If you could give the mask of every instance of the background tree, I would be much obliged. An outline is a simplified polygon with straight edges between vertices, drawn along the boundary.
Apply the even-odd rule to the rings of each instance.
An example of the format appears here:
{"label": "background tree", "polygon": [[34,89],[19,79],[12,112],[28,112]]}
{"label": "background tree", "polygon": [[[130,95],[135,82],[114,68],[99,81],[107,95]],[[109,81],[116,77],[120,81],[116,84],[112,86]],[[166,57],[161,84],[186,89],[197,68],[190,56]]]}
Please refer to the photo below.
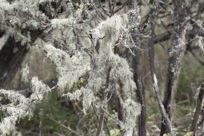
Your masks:
{"label": "background tree", "polygon": [[[153,126],[159,129],[161,136],[181,134],[203,135],[203,86],[199,87],[204,76],[203,65],[203,38],[204,34],[203,19],[204,2],[197,0],[187,0],[183,1],[171,0],[99,0],[95,1],[89,0],[17,0],[1,0],[0,11],[0,82],[1,122],[0,126],[1,134],[7,134],[16,135],[17,128],[26,135],[24,129],[27,117],[39,121],[39,130],[31,130],[31,134],[38,133],[42,135],[48,130],[47,134],[62,135],[115,135],[134,136],[159,135],[159,132],[151,131]],[[182,104],[191,106],[190,117],[186,117],[189,123],[183,123],[173,119],[181,111],[176,108]],[[61,129],[51,129],[43,129],[44,118],[53,122]],[[75,123],[64,121],[63,117],[73,119]],[[191,128],[182,133],[181,129],[188,128],[186,124],[191,124]],[[52,109],[62,112],[63,114],[54,115]],[[159,118],[154,120],[155,125],[151,124],[153,115]],[[198,99],[195,104],[193,97],[195,93]],[[179,118],[187,114],[182,112]],[[195,114],[192,109],[196,107]],[[89,127],[84,126],[89,123]],[[153,114],[150,109],[154,110]],[[51,122],[48,126],[52,126]]]}

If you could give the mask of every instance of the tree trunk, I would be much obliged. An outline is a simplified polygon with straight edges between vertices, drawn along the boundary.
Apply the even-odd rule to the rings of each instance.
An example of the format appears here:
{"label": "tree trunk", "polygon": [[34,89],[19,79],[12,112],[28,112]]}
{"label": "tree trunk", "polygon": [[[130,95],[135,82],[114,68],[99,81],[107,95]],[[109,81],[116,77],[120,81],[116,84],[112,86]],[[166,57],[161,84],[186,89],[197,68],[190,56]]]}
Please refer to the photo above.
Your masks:
{"label": "tree trunk", "polygon": [[[146,136],[146,111],[145,94],[144,87],[142,79],[141,60],[141,51],[134,48],[133,51],[135,55],[134,57],[133,55],[133,60],[132,60],[134,75],[134,80],[136,84],[137,88],[136,90],[137,98],[138,101],[141,105],[141,113],[138,117],[138,136]],[[137,3],[133,0],[129,0],[129,1],[128,5],[130,9],[134,9]],[[137,46],[140,46],[139,40],[137,38],[132,35],[132,37],[134,41],[134,43],[137,43]],[[133,34],[134,33],[137,31],[133,30]]]}
{"label": "tree trunk", "polygon": [[134,77],[134,82],[135,80],[137,88],[136,90],[138,101],[141,105],[141,113],[139,117],[137,118],[139,118],[138,122],[139,128],[138,135],[141,136],[146,136],[146,107],[145,98],[145,94],[142,78],[141,69],[140,65],[141,67],[141,56],[140,58],[141,54],[140,55],[139,51],[135,51],[135,55],[136,54],[133,58]]}
{"label": "tree trunk", "polygon": [[201,136],[203,132],[202,131],[204,123],[204,107],[203,103],[204,93],[204,82],[203,82],[200,87],[201,87],[198,93],[199,93],[198,96],[196,104],[196,110],[194,114],[194,116],[191,127],[191,131],[193,131],[196,136]]}
{"label": "tree trunk", "polygon": [[[182,5],[183,5],[183,1],[173,0],[174,10],[174,33],[172,36],[171,43],[171,47],[169,51],[169,61],[168,67],[167,80],[165,94],[163,102],[166,112],[171,120],[171,115],[173,104],[174,95],[175,95],[177,88],[178,78],[180,73],[182,61],[185,51],[185,43],[186,29],[184,24],[185,18],[185,9],[179,6]],[[164,119],[164,117],[162,117],[161,131],[160,135],[163,136],[163,134],[167,133],[171,133],[171,130],[168,128]]]}
{"label": "tree trunk", "polygon": [[9,89],[10,84],[12,79],[15,75],[19,69],[22,62],[27,52],[26,46],[21,46],[20,43],[16,43],[14,38],[12,38],[10,37],[0,52],[0,88]]}

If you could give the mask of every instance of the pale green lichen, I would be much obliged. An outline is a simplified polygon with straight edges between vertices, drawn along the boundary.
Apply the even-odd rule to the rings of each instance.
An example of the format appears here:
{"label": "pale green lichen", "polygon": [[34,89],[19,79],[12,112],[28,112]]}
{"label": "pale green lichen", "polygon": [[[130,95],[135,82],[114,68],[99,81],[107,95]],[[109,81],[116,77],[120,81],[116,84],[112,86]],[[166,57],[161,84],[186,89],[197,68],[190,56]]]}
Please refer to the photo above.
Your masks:
{"label": "pale green lichen", "polygon": [[24,118],[28,116],[31,117],[34,109],[37,103],[38,105],[44,98],[47,93],[51,91],[51,89],[46,85],[43,82],[39,81],[37,77],[33,77],[31,81],[31,85],[32,95],[31,93],[30,97],[26,97],[18,92],[19,91],[0,89],[0,98],[3,99],[8,99],[9,101],[9,103],[5,105],[1,105],[1,110],[5,112],[6,113],[6,117],[2,119],[2,121],[0,124],[0,130],[2,134],[6,134],[9,131],[11,131],[15,129],[15,126],[18,120]]}

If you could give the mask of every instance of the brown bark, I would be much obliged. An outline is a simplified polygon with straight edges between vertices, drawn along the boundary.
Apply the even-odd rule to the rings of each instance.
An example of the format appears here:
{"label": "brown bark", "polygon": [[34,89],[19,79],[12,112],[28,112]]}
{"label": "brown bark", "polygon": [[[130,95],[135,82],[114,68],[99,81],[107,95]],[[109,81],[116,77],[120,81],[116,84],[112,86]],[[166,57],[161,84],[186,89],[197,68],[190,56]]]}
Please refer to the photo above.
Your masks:
{"label": "brown bark", "polygon": [[104,110],[102,108],[100,114],[99,122],[96,134],[96,136],[100,136],[102,129],[103,131],[104,119]]}
{"label": "brown bark", "polygon": [[140,136],[146,136],[146,108],[145,97],[145,93],[142,79],[141,64],[141,53],[140,55],[139,51],[135,51],[135,56],[133,58],[134,77],[134,81],[135,81],[137,87],[136,92],[138,101],[141,105],[141,113],[138,118],[139,119],[138,121],[138,125],[139,129],[138,134]]}
{"label": "brown bark", "polygon": [[[163,102],[166,112],[171,120],[171,115],[173,104],[174,95],[175,95],[177,89],[177,85],[178,79],[180,72],[182,61],[182,59],[184,55],[186,49],[185,45],[185,41],[186,31],[184,23],[185,19],[185,10],[179,6],[185,4],[181,1],[173,0],[174,10],[174,34],[172,35],[171,44],[172,47],[170,48],[169,55],[169,62],[168,67],[167,80],[165,94]],[[160,135],[163,136],[163,134],[167,133],[171,133],[171,130],[168,128],[167,123],[164,119],[162,116],[161,131]]]}
{"label": "brown bark", "polygon": [[196,136],[200,134],[197,133],[203,133],[199,131],[202,131],[203,127],[202,129],[203,125],[204,121],[203,122],[204,116],[204,105],[201,103],[203,103],[204,93],[204,82],[203,82],[200,87],[201,87],[198,93],[199,93],[198,96],[196,104],[196,111],[195,111],[191,127],[191,131],[193,131]]}
{"label": "brown bark", "polygon": [[[185,50],[185,45],[181,43],[180,42],[184,40],[185,32],[184,32],[180,35],[176,34],[172,40],[172,47],[170,53],[169,63],[168,68],[167,80],[165,94],[163,103],[167,113],[168,114],[170,119],[171,119],[171,115],[172,105],[175,93],[176,93],[177,87],[178,78],[180,73],[181,66],[182,60]],[[169,133],[172,132],[168,129],[167,128],[165,121],[161,121],[165,123],[162,123],[161,132],[161,136],[165,133]],[[182,37],[184,38],[181,38]]]}
{"label": "brown bark", "polygon": [[[156,73],[155,64],[155,51],[154,47],[155,31],[155,23],[157,15],[158,8],[158,3],[154,1],[153,0],[151,4],[155,6],[153,7],[152,7],[151,11],[149,16],[150,16],[151,33],[151,37],[148,42],[148,46],[149,50],[148,49],[149,58],[150,74],[151,72],[152,87],[155,94],[156,101],[157,101],[160,112],[163,118],[166,123],[166,128],[171,131],[169,132],[171,133],[172,128],[172,124],[167,114],[163,104],[162,101],[159,89]],[[173,133],[172,134],[173,136]]]}
{"label": "brown bark", "polygon": [[[135,56],[133,56],[133,60],[132,62],[133,66],[134,80],[136,84],[137,88],[135,91],[136,91],[137,96],[136,96],[138,101],[141,105],[141,113],[138,117],[138,136],[146,136],[146,111],[145,94],[144,87],[142,79],[141,60],[141,51],[136,49],[133,50]],[[137,3],[133,0],[129,0],[129,2],[128,4],[130,9],[134,9],[136,4]],[[136,37],[135,38],[133,34],[131,35],[135,43],[137,43],[138,46],[140,46],[139,41]],[[134,31],[133,29],[133,33],[136,33],[135,29]]]}

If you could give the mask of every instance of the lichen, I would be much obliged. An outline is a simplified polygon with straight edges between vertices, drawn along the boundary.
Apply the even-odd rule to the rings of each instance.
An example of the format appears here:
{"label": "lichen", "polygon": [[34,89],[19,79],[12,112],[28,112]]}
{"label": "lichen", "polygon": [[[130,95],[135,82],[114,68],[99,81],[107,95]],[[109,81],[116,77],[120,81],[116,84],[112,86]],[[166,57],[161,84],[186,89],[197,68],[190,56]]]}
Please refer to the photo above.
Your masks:
{"label": "lichen", "polygon": [[15,129],[15,126],[18,120],[26,117],[30,117],[33,115],[33,111],[36,105],[37,104],[38,104],[43,100],[47,93],[51,91],[51,89],[46,85],[43,82],[39,81],[37,77],[33,77],[31,81],[31,85],[32,95],[31,93],[30,97],[26,97],[22,94],[21,94],[17,91],[12,90],[8,90],[0,89],[0,95],[1,99],[8,99],[9,101],[9,103],[5,105],[1,105],[1,110],[5,112],[6,112],[6,117],[2,119],[2,121],[0,124],[0,130],[2,134],[6,134],[9,131],[11,131]]}

